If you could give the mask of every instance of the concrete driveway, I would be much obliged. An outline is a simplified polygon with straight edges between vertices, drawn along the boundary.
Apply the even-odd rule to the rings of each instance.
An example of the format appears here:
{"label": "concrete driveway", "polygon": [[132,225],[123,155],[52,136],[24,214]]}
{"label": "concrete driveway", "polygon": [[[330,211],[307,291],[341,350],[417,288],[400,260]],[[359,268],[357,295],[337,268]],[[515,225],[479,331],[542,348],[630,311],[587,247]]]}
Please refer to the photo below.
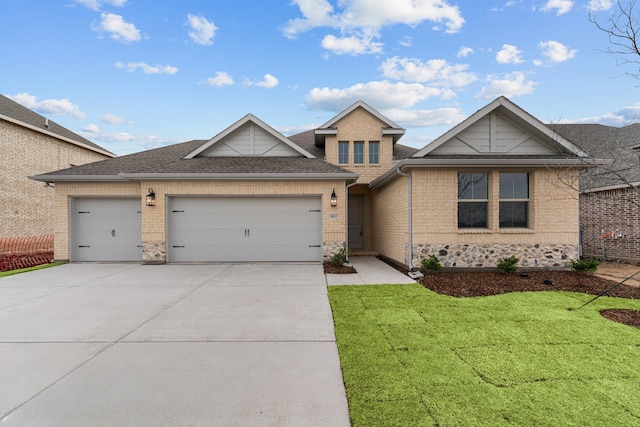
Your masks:
{"label": "concrete driveway", "polygon": [[5,426],[349,426],[348,412],[322,265],[317,264],[197,265],[71,264],[0,278],[0,415]]}

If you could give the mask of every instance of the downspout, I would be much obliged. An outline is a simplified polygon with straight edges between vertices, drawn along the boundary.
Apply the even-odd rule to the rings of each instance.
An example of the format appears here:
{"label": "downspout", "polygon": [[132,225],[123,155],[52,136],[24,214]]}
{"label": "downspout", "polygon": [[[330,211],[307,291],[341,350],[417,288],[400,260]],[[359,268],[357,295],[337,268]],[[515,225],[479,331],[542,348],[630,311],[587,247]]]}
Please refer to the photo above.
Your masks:
{"label": "downspout", "polygon": [[416,279],[423,276],[419,271],[416,271],[413,265],[413,252],[412,229],[412,175],[402,172],[402,165],[395,170],[399,175],[404,176],[408,178],[408,255],[409,259],[408,264],[409,273],[408,274],[410,278]]}
{"label": "downspout", "polygon": [[349,242],[348,244],[349,238],[349,222],[348,224],[349,216],[349,207],[348,203],[349,197],[349,188],[357,184],[357,181],[352,183],[345,186],[345,252],[346,260],[342,265],[350,267],[352,266],[349,260]]}

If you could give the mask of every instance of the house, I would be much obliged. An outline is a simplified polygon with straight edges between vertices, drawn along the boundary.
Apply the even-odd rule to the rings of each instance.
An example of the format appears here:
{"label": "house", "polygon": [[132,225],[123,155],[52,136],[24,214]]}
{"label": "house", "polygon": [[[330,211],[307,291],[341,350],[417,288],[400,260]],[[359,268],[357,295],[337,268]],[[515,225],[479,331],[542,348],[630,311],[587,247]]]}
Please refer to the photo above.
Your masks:
{"label": "house", "polygon": [[518,256],[523,266],[565,266],[578,255],[578,212],[577,191],[564,184],[566,178],[576,178],[585,153],[510,101],[501,96],[419,151],[398,143],[406,131],[364,102],[358,101],[320,127],[287,138],[250,113],[209,140],[198,140],[38,175],[32,179],[55,183],[55,259],[77,261],[211,262],[256,261],[320,261],[344,247],[357,254],[378,254],[413,268],[428,254],[436,254],[447,267],[494,267],[499,257]]}
{"label": "house", "polygon": [[0,158],[0,184],[2,188],[0,192],[0,238],[36,236],[53,234],[54,227],[53,214],[54,190],[38,182],[28,179],[28,176],[39,174],[52,170],[113,158],[114,154],[25,107],[0,94],[0,147],[3,154]]}
{"label": "house", "polygon": [[610,259],[636,263],[640,263],[640,217],[638,213],[640,205],[640,124],[634,124],[619,128],[597,124],[556,124],[551,126],[555,131],[578,144],[593,158],[607,159],[608,163],[586,170],[580,177],[579,186],[581,238],[582,253],[583,257],[596,257],[600,259]]}

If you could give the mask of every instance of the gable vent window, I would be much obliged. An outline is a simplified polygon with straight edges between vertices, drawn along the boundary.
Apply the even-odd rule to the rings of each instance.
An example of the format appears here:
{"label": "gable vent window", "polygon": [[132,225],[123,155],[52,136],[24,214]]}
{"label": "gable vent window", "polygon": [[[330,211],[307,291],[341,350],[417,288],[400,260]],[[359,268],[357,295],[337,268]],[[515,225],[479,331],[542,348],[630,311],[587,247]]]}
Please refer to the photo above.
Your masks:
{"label": "gable vent window", "polygon": [[488,206],[488,173],[458,173],[458,228],[487,228]]}
{"label": "gable vent window", "polygon": [[356,141],[355,143],[354,141],[354,164],[364,164],[364,142],[360,141]]}
{"label": "gable vent window", "polygon": [[379,164],[379,142],[377,141],[370,141],[369,144],[369,164]]}
{"label": "gable vent window", "polygon": [[349,162],[349,142],[341,141],[340,141],[338,145],[338,163],[341,164],[348,164]]}
{"label": "gable vent window", "polygon": [[499,175],[500,186],[499,219],[499,228],[528,228],[529,206],[529,173],[503,173],[502,171]]}

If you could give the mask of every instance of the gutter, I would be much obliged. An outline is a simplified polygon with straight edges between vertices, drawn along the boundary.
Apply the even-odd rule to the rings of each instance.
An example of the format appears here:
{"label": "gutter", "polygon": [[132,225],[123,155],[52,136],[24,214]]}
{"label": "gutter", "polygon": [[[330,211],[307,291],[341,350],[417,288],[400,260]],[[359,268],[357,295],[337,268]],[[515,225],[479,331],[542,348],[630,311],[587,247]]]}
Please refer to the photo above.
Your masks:
{"label": "gutter", "polygon": [[29,178],[37,181],[60,182],[94,182],[98,181],[117,182],[127,182],[147,180],[161,181],[176,180],[243,180],[247,181],[256,180],[335,180],[356,180],[360,175],[353,173],[238,173],[178,173],[174,174],[168,173],[164,174],[160,173],[119,173],[110,175],[91,175],[87,174],[77,175],[70,175],[48,174],[29,176]]}
{"label": "gutter", "polygon": [[412,227],[412,211],[412,175],[402,172],[402,166],[399,166],[396,170],[397,174],[404,176],[408,178],[408,258],[409,256],[408,267],[409,271],[408,276],[414,279],[419,278],[423,276],[419,271],[415,271],[413,264],[413,250]]}

